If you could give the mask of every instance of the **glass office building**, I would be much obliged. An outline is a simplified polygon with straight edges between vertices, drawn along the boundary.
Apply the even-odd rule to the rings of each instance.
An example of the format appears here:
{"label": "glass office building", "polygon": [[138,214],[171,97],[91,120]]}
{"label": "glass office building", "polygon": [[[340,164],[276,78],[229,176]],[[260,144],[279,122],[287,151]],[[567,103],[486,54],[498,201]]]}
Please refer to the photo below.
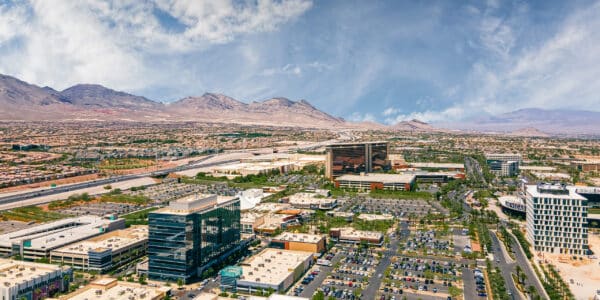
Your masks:
{"label": "glass office building", "polygon": [[155,211],[149,214],[149,235],[148,248],[149,264],[148,275],[151,279],[175,282],[181,279],[185,282],[189,282],[191,278],[197,277],[206,266],[222,259],[224,254],[238,246],[240,241],[240,205],[239,198],[223,202],[217,202],[217,197],[213,195],[202,198],[185,198],[171,203],[169,207]]}
{"label": "glass office building", "polygon": [[326,176],[331,179],[346,174],[357,174],[388,170],[390,167],[388,157],[388,146],[387,142],[364,142],[362,143],[354,143],[334,144],[326,147]]}

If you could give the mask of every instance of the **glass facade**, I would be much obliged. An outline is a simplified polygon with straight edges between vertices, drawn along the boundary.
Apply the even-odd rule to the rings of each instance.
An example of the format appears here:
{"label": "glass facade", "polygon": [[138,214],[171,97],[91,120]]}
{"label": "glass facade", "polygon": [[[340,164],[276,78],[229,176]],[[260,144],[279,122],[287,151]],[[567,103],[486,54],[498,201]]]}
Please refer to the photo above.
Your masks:
{"label": "glass facade", "polygon": [[175,282],[179,279],[183,279],[186,283],[191,278],[198,276],[198,268],[216,259],[224,253],[238,246],[240,239],[240,203],[238,199],[203,211],[193,212],[186,214],[175,214],[167,212],[154,212],[149,214],[149,238],[148,245],[149,267],[149,278],[159,280]]}
{"label": "glass facade", "polygon": [[384,171],[390,168],[388,157],[388,144],[383,142],[381,143],[364,143],[331,145],[327,147],[328,157],[328,176],[331,178],[347,174],[358,174],[362,172]]}

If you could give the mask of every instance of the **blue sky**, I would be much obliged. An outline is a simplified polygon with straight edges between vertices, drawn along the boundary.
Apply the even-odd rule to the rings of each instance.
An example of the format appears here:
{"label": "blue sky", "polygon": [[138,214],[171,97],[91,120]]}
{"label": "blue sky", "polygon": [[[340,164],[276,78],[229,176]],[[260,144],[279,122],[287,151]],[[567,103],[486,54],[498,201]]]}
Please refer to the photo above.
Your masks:
{"label": "blue sky", "polygon": [[368,120],[389,123],[415,118],[434,123],[467,119],[486,114],[496,114],[528,107],[600,110],[600,1],[321,1],[299,0],[211,1],[0,1],[0,72],[40,85],[62,89],[78,83],[96,83],[161,101],[173,101],[186,96],[214,92],[222,93],[246,102],[280,96],[294,100],[305,99],[326,112],[355,121]]}

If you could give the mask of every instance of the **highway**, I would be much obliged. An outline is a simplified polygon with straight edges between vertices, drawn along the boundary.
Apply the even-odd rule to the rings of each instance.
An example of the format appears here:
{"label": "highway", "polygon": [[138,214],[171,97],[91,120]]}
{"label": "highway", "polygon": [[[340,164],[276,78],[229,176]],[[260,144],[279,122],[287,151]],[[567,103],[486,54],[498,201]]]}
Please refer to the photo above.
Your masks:
{"label": "highway", "polygon": [[34,198],[41,197],[68,192],[75,192],[83,189],[111,184],[148,177],[165,175],[170,173],[205,167],[209,167],[217,165],[231,163],[239,161],[238,159],[234,159],[217,161],[206,163],[202,163],[216,156],[207,156],[191,164],[150,172],[112,177],[91,181],[56,187],[57,188],[49,188],[27,192],[26,192],[0,197],[0,205],[12,203],[27,200]]}

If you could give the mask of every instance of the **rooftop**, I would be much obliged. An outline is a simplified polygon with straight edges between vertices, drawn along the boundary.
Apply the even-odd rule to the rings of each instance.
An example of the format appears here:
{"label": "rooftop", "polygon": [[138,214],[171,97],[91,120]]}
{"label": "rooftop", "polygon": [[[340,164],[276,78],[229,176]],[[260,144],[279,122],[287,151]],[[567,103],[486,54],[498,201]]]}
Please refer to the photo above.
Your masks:
{"label": "rooftop", "polygon": [[249,258],[242,263],[243,273],[241,281],[256,282],[267,284],[278,285],[284,280],[301,264],[312,258],[313,254],[309,252],[285,250],[278,249],[266,248],[265,250]]}
{"label": "rooftop", "polygon": [[53,251],[64,253],[77,254],[86,254],[91,250],[98,252],[110,249],[120,249],[136,243],[140,241],[148,238],[148,226],[132,226],[132,227],[125,229],[114,231],[79,242],[59,248]]}
{"label": "rooftop", "polygon": [[49,250],[97,235],[103,232],[104,228],[116,221],[96,216],[80,216],[80,217],[64,219],[48,223],[39,224],[28,228],[0,235],[0,246],[11,247],[13,243],[21,241],[31,241],[31,245],[26,247],[29,248]]}
{"label": "rooftop", "polygon": [[586,198],[580,195],[576,192],[577,188],[576,186],[571,186],[548,184],[540,184],[538,185],[527,185],[526,187],[527,193],[533,197],[537,197],[558,198],[566,198],[571,199],[586,200]]}
{"label": "rooftop", "polygon": [[360,175],[347,174],[341,176],[336,179],[338,181],[354,181],[371,182],[394,183],[409,183],[415,180],[415,174],[394,174],[372,173],[366,173],[368,174]]}
{"label": "rooftop", "polygon": [[151,213],[155,213],[176,214],[185,215],[200,211],[208,210],[223,204],[228,204],[228,203],[238,199],[237,197],[225,196],[219,196],[211,194],[196,194],[188,196],[170,202],[168,207],[162,208],[157,210]]}
{"label": "rooftop", "polygon": [[441,163],[421,162],[413,162],[415,163],[410,163],[410,166],[417,168],[434,168],[445,169],[443,168],[459,169],[464,168],[464,164],[456,163]]}
{"label": "rooftop", "polygon": [[296,233],[285,232],[273,238],[273,240],[289,241],[294,242],[315,243],[316,243],[323,239],[323,236],[314,234]]}
{"label": "rooftop", "polygon": [[162,298],[170,288],[162,286],[160,287],[151,287],[147,285],[141,285],[136,283],[124,282],[120,282],[115,279],[109,278],[103,278],[93,282],[84,288],[73,293],[60,298],[60,299],[79,300],[100,299],[123,300],[131,300],[144,299],[149,300]]}
{"label": "rooftop", "polygon": [[41,278],[45,277],[49,274],[62,270],[65,267],[54,265],[30,262],[12,260],[10,259],[0,259],[0,286],[8,287],[23,283],[37,278]]}

